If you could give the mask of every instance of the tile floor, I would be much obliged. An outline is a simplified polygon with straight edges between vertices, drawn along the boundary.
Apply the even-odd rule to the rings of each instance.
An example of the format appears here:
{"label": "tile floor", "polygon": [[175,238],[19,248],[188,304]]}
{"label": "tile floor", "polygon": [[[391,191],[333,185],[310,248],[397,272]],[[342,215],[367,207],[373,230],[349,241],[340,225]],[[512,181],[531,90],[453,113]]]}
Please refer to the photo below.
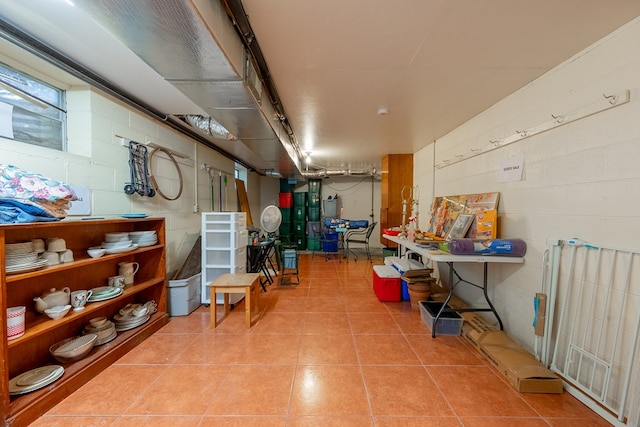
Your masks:
{"label": "tile floor", "polygon": [[[409,302],[379,303],[372,290],[372,264],[362,261],[345,263],[301,253],[299,264],[301,281],[299,285],[271,286],[261,296],[262,312],[250,329],[246,329],[242,303],[214,330],[210,329],[208,308],[201,307],[189,316],[173,318],[170,323],[36,421],[32,426],[152,426],[156,427],[217,426],[377,426],[493,426],[603,426],[610,425],[570,395],[519,394],[462,337],[431,336],[418,311],[411,309]],[[383,263],[379,257],[373,264]]]}

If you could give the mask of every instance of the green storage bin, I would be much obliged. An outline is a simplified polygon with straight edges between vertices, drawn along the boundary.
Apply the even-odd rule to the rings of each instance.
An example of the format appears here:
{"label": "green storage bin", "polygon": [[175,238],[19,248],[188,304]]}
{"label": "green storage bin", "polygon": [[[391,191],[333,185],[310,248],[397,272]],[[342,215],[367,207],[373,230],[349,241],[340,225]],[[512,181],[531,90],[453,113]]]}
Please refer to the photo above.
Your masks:
{"label": "green storage bin", "polygon": [[321,238],[319,237],[311,237],[307,236],[307,249],[311,251],[320,251],[321,249]]}
{"label": "green storage bin", "polygon": [[285,222],[290,222],[292,219],[292,208],[283,208],[281,207],[279,208],[282,216],[282,221]]}
{"label": "green storage bin", "polygon": [[306,234],[306,222],[304,221],[294,221],[292,230],[294,234],[298,235],[299,234]]}
{"label": "green storage bin", "polygon": [[294,206],[293,210],[293,214],[292,217],[293,221],[304,221],[306,218],[306,207],[300,207]]}
{"label": "green storage bin", "polygon": [[396,248],[392,248],[384,247],[382,250],[383,258],[384,260],[384,258],[397,255],[397,250]]}
{"label": "green storage bin", "polygon": [[293,206],[296,207],[305,207],[307,202],[307,193],[305,192],[294,192],[293,195]]}
{"label": "green storage bin", "polygon": [[307,245],[306,238],[305,236],[297,237],[294,236],[292,243],[296,245],[298,250],[305,250]]}
{"label": "green storage bin", "polygon": [[314,179],[308,181],[308,193],[311,194],[321,194],[321,185],[322,181],[320,180]]}
{"label": "green storage bin", "polygon": [[279,234],[281,235],[286,234],[288,235],[292,233],[292,223],[288,221],[282,221],[279,227]]}
{"label": "green storage bin", "polygon": [[320,208],[318,207],[316,208],[309,208],[308,211],[309,211],[308,214],[309,221],[320,221]]}
{"label": "green storage bin", "polygon": [[321,204],[321,198],[320,194],[310,193],[309,196],[308,203],[308,207],[311,208],[320,208]]}
{"label": "green storage bin", "polygon": [[294,185],[290,184],[288,179],[280,179],[280,192],[285,193],[292,192],[293,186]]}

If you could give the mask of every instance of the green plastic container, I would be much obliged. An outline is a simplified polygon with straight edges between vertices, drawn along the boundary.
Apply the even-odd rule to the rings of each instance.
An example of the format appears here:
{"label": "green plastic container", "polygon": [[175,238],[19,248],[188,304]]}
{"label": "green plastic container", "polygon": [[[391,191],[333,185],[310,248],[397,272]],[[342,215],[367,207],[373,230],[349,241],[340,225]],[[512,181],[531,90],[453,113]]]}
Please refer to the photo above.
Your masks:
{"label": "green plastic container", "polygon": [[309,192],[308,207],[311,208],[320,208],[321,204],[321,198],[320,194],[310,193]]}
{"label": "green plastic container", "polygon": [[279,227],[279,234],[282,235],[284,234],[289,235],[292,233],[292,223],[288,221],[282,221]]}
{"label": "green plastic container", "polygon": [[311,194],[321,194],[321,185],[322,181],[317,179],[310,179],[308,182],[308,193]]}
{"label": "green plastic container", "polygon": [[293,221],[304,221],[306,218],[306,207],[294,207],[292,217]]}
{"label": "green plastic container", "polygon": [[309,208],[308,211],[308,217],[309,221],[320,221],[320,208],[318,207],[316,208]]}
{"label": "green plastic container", "polygon": [[305,250],[307,245],[306,238],[305,236],[298,237],[294,236],[292,242],[294,244],[297,246],[298,250]]}
{"label": "green plastic container", "polygon": [[292,230],[295,235],[306,234],[306,222],[304,221],[294,221],[293,224]]}
{"label": "green plastic container", "polygon": [[282,216],[282,221],[285,222],[290,222],[292,219],[292,208],[283,208],[281,207],[279,208]]}
{"label": "green plastic container", "polygon": [[311,251],[320,251],[321,249],[321,241],[320,237],[311,237],[307,236],[307,249]]}
{"label": "green plastic container", "polygon": [[280,192],[286,193],[291,192],[292,192],[293,186],[288,181],[288,179],[280,179]]}
{"label": "green plastic container", "polygon": [[293,206],[296,207],[305,207],[307,202],[307,193],[305,192],[294,192],[293,195]]}

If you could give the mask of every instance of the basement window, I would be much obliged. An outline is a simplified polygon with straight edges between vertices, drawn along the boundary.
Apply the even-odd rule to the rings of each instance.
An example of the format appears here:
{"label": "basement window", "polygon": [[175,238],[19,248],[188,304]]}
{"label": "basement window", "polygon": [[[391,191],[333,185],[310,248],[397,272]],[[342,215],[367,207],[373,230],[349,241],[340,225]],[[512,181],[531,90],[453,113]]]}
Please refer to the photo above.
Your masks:
{"label": "basement window", "polygon": [[62,151],[66,149],[66,125],[65,92],[30,76],[0,63],[0,137],[11,139],[21,142]]}

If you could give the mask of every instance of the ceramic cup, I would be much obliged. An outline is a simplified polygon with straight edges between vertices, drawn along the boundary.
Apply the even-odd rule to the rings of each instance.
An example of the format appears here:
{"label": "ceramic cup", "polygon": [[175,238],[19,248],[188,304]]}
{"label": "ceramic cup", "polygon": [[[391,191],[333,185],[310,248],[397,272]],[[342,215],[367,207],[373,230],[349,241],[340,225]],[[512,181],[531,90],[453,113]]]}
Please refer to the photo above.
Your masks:
{"label": "ceramic cup", "polygon": [[7,316],[7,339],[9,340],[17,338],[23,335],[25,331],[25,320],[26,306],[18,306],[16,307],[11,307],[7,308],[6,312]]}
{"label": "ceramic cup", "polygon": [[33,247],[33,251],[39,254],[45,252],[45,243],[43,239],[32,239]]}
{"label": "ceramic cup", "polygon": [[56,252],[47,251],[43,253],[42,258],[46,260],[49,265],[56,265],[60,263],[60,258],[58,253]]}
{"label": "ceramic cup", "polygon": [[85,304],[86,304],[88,299],[92,296],[92,290],[79,290],[71,292],[71,304],[74,311],[78,311],[84,309]]}
{"label": "ceramic cup", "polygon": [[62,252],[66,251],[66,243],[64,239],[60,238],[52,238],[47,240],[47,251],[54,252]]}
{"label": "ceramic cup", "polygon": [[139,263],[135,262],[122,262],[118,264],[119,266],[119,275],[123,275],[125,280],[125,285],[129,285],[133,284],[134,280],[134,274],[138,271],[139,267]]}
{"label": "ceramic cup", "polygon": [[59,258],[61,263],[66,263],[71,262],[74,260],[73,253],[71,249],[67,249],[66,251],[62,252],[59,253]]}
{"label": "ceramic cup", "polygon": [[117,275],[108,278],[108,286],[120,288],[124,288],[125,284],[125,276],[123,275]]}

